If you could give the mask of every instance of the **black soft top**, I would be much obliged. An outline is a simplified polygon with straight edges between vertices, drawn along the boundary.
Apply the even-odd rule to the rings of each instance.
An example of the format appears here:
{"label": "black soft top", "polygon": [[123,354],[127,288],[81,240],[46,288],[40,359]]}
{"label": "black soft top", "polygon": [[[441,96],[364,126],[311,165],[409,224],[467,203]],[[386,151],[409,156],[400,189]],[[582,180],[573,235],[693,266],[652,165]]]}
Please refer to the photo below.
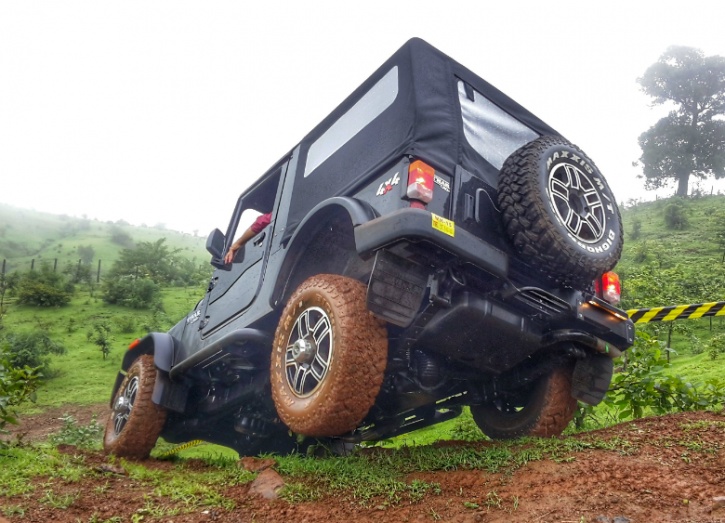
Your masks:
{"label": "black soft top", "polygon": [[[294,193],[290,208],[289,223],[294,227],[312,207],[325,198],[345,193],[355,188],[356,184],[366,181],[371,172],[386,168],[408,155],[424,160],[438,170],[452,175],[458,165],[484,179],[491,179],[491,171],[497,171],[473,149],[464,136],[458,93],[458,81],[462,80],[466,86],[482,94],[493,103],[540,135],[560,135],[556,131],[519,104],[468,69],[421,39],[413,38],[406,43],[356,90],[302,140]],[[304,172],[310,147],[322,136],[393,68],[397,68],[398,92],[393,102],[377,117],[321,163],[312,171]]]}

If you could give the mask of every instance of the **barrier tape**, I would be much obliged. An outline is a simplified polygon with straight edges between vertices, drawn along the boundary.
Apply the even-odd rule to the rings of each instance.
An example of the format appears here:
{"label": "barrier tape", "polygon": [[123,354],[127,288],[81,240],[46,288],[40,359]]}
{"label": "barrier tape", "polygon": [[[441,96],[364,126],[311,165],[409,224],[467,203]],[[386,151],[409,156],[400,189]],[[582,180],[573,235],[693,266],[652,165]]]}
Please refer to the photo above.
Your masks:
{"label": "barrier tape", "polygon": [[640,323],[671,321],[685,319],[695,319],[703,317],[721,316],[725,316],[725,300],[718,302],[714,302],[698,304],[683,305],[664,307],[657,307],[642,309],[633,309],[626,311],[630,318],[635,324]]}
{"label": "barrier tape", "polygon": [[205,442],[202,440],[194,440],[187,442],[177,446],[166,452],[157,456],[157,459],[161,459],[164,458],[169,457],[182,451],[187,449],[199,445]]}

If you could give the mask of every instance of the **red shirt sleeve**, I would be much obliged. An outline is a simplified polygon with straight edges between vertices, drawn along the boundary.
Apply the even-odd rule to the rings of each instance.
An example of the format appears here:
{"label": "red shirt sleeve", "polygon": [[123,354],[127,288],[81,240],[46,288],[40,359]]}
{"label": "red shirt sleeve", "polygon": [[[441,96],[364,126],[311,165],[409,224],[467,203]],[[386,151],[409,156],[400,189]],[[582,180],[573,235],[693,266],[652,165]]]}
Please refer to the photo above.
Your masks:
{"label": "red shirt sleeve", "polygon": [[259,216],[251,226],[251,230],[256,234],[257,234],[267,227],[271,221],[271,213],[267,213]]}

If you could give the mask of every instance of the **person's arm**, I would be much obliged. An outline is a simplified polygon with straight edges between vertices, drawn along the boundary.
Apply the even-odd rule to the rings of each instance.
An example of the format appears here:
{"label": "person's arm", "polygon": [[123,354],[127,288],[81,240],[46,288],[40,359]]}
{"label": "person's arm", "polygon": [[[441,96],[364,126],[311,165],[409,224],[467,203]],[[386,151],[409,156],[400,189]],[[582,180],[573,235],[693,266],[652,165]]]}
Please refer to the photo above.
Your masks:
{"label": "person's arm", "polygon": [[232,245],[226,254],[224,258],[224,263],[227,264],[232,263],[237,251],[248,241],[256,235],[251,226],[244,231],[244,232]]}

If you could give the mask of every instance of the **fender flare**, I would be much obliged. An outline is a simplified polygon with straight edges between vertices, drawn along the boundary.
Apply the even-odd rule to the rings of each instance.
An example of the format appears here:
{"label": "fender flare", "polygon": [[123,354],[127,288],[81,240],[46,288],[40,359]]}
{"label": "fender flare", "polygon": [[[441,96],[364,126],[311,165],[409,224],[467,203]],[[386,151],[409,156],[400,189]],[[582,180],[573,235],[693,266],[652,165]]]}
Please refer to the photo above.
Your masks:
{"label": "fender flare", "polygon": [[282,243],[287,243],[285,258],[280,268],[279,275],[288,277],[278,278],[274,288],[273,295],[278,301],[283,301],[283,297],[294,289],[289,288],[290,281],[288,276],[293,272],[294,267],[298,264],[299,258],[305,247],[309,242],[311,235],[315,233],[320,223],[337,214],[344,214],[349,218],[353,229],[378,217],[378,213],[370,204],[352,197],[336,196],[322,201],[312,208],[300,222],[289,236],[283,238]]}
{"label": "fender flare", "polygon": [[[111,395],[111,408],[113,408],[113,401],[125,377],[126,373],[136,359],[145,354],[153,354],[155,365],[162,375],[167,376],[172,364],[174,351],[174,339],[169,334],[165,333],[153,332],[140,339],[136,342],[132,344],[124,355],[121,366],[121,370],[118,374]],[[156,387],[159,387],[164,380],[157,380]]]}
{"label": "fender flare", "polygon": [[122,367],[123,371],[127,371],[130,367],[135,359],[144,354],[153,354],[156,367],[161,371],[170,372],[174,349],[174,339],[167,333],[152,332],[147,335],[136,344],[129,349],[124,356],[122,363]]}

